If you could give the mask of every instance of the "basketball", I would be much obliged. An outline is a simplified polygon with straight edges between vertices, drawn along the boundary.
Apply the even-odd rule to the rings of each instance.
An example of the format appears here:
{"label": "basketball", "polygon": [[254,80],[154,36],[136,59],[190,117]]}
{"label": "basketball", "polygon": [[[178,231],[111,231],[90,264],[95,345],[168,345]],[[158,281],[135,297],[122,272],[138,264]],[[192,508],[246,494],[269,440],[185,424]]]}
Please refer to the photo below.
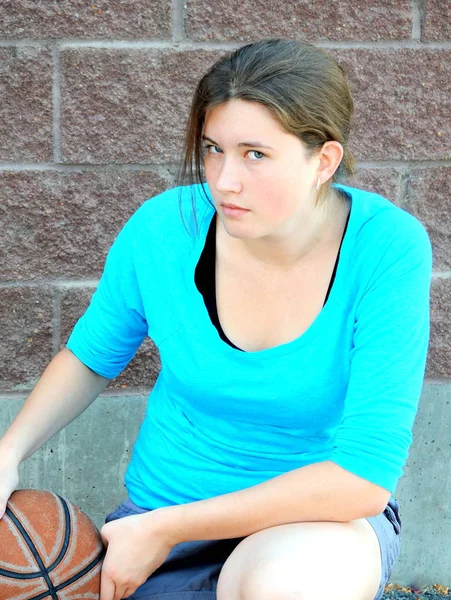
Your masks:
{"label": "basketball", "polygon": [[15,491],[10,497],[4,517],[0,521],[0,600],[98,600],[100,592],[100,575],[104,550],[99,531],[89,517],[76,506],[66,499],[48,491],[26,489]]}

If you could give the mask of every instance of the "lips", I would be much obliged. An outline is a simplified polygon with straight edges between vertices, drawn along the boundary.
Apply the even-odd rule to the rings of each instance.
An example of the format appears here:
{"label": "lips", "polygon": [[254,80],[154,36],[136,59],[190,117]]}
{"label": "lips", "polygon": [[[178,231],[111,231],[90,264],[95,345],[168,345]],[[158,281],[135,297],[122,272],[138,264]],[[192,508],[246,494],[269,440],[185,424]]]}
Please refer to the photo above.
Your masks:
{"label": "lips", "polygon": [[222,206],[229,208],[231,208],[243,210],[249,210],[244,208],[236,205],[231,204],[227,204],[223,203]]}

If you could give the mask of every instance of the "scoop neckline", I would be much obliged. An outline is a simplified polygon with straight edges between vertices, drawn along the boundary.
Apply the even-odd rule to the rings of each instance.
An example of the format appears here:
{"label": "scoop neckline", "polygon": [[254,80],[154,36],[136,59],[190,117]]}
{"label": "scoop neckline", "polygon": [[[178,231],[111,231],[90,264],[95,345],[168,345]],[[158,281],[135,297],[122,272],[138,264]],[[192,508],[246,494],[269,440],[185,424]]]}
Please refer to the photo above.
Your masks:
{"label": "scoop neckline", "polygon": [[[348,263],[350,249],[354,235],[354,229],[356,206],[356,198],[352,193],[352,189],[335,183],[334,187],[345,192],[350,200],[350,209],[347,228],[341,244],[340,254],[334,280],[327,300],[314,320],[302,334],[293,340],[265,349],[254,351],[248,351],[232,347],[221,338],[218,331],[212,322],[203,298],[195,283],[195,270],[206,242],[206,236],[216,212],[213,206],[209,206],[201,221],[198,241],[194,255],[194,262],[190,265],[191,273],[189,280],[193,290],[194,306],[197,317],[195,321],[202,337],[207,340],[212,349],[220,351],[230,357],[240,360],[263,360],[294,352],[309,342],[320,333],[331,311],[339,304],[336,300],[339,294],[345,270],[344,264]],[[204,184],[209,197],[212,201],[208,186]]]}

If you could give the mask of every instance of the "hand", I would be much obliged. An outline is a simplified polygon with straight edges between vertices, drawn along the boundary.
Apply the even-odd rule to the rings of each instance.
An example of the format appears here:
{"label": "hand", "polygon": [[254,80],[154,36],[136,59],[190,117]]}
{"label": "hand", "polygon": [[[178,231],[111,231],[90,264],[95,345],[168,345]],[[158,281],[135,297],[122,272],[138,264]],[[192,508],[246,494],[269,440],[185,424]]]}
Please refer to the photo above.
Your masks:
{"label": "hand", "polygon": [[170,540],[168,522],[165,518],[167,508],[160,508],[146,513],[133,515],[112,521],[103,526],[100,533],[107,550],[102,566],[100,600],[118,600],[128,597],[136,591],[158,567],[162,565],[175,543]]}
{"label": "hand", "polygon": [[18,467],[16,463],[2,461],[0,458],[0,519],[2,518],[6,510],[6,506],[12,493],[14,492],[18,484],[19,480]]}

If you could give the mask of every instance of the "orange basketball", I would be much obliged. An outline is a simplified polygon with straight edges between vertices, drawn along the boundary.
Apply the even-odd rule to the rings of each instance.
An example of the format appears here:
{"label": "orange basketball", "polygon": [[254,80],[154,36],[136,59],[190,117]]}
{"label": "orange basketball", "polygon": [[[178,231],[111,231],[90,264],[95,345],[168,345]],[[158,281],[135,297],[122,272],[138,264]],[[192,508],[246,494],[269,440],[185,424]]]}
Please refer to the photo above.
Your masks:
{"label": "orange basketball", "polygon": [[76,506],[66,499],[48,491],[34,490],[17,490],[11,496],[4,516],[0,521],[0,600],[98,600],[100,592],[100,574],[104,550],[99,531],[89,517]]}

